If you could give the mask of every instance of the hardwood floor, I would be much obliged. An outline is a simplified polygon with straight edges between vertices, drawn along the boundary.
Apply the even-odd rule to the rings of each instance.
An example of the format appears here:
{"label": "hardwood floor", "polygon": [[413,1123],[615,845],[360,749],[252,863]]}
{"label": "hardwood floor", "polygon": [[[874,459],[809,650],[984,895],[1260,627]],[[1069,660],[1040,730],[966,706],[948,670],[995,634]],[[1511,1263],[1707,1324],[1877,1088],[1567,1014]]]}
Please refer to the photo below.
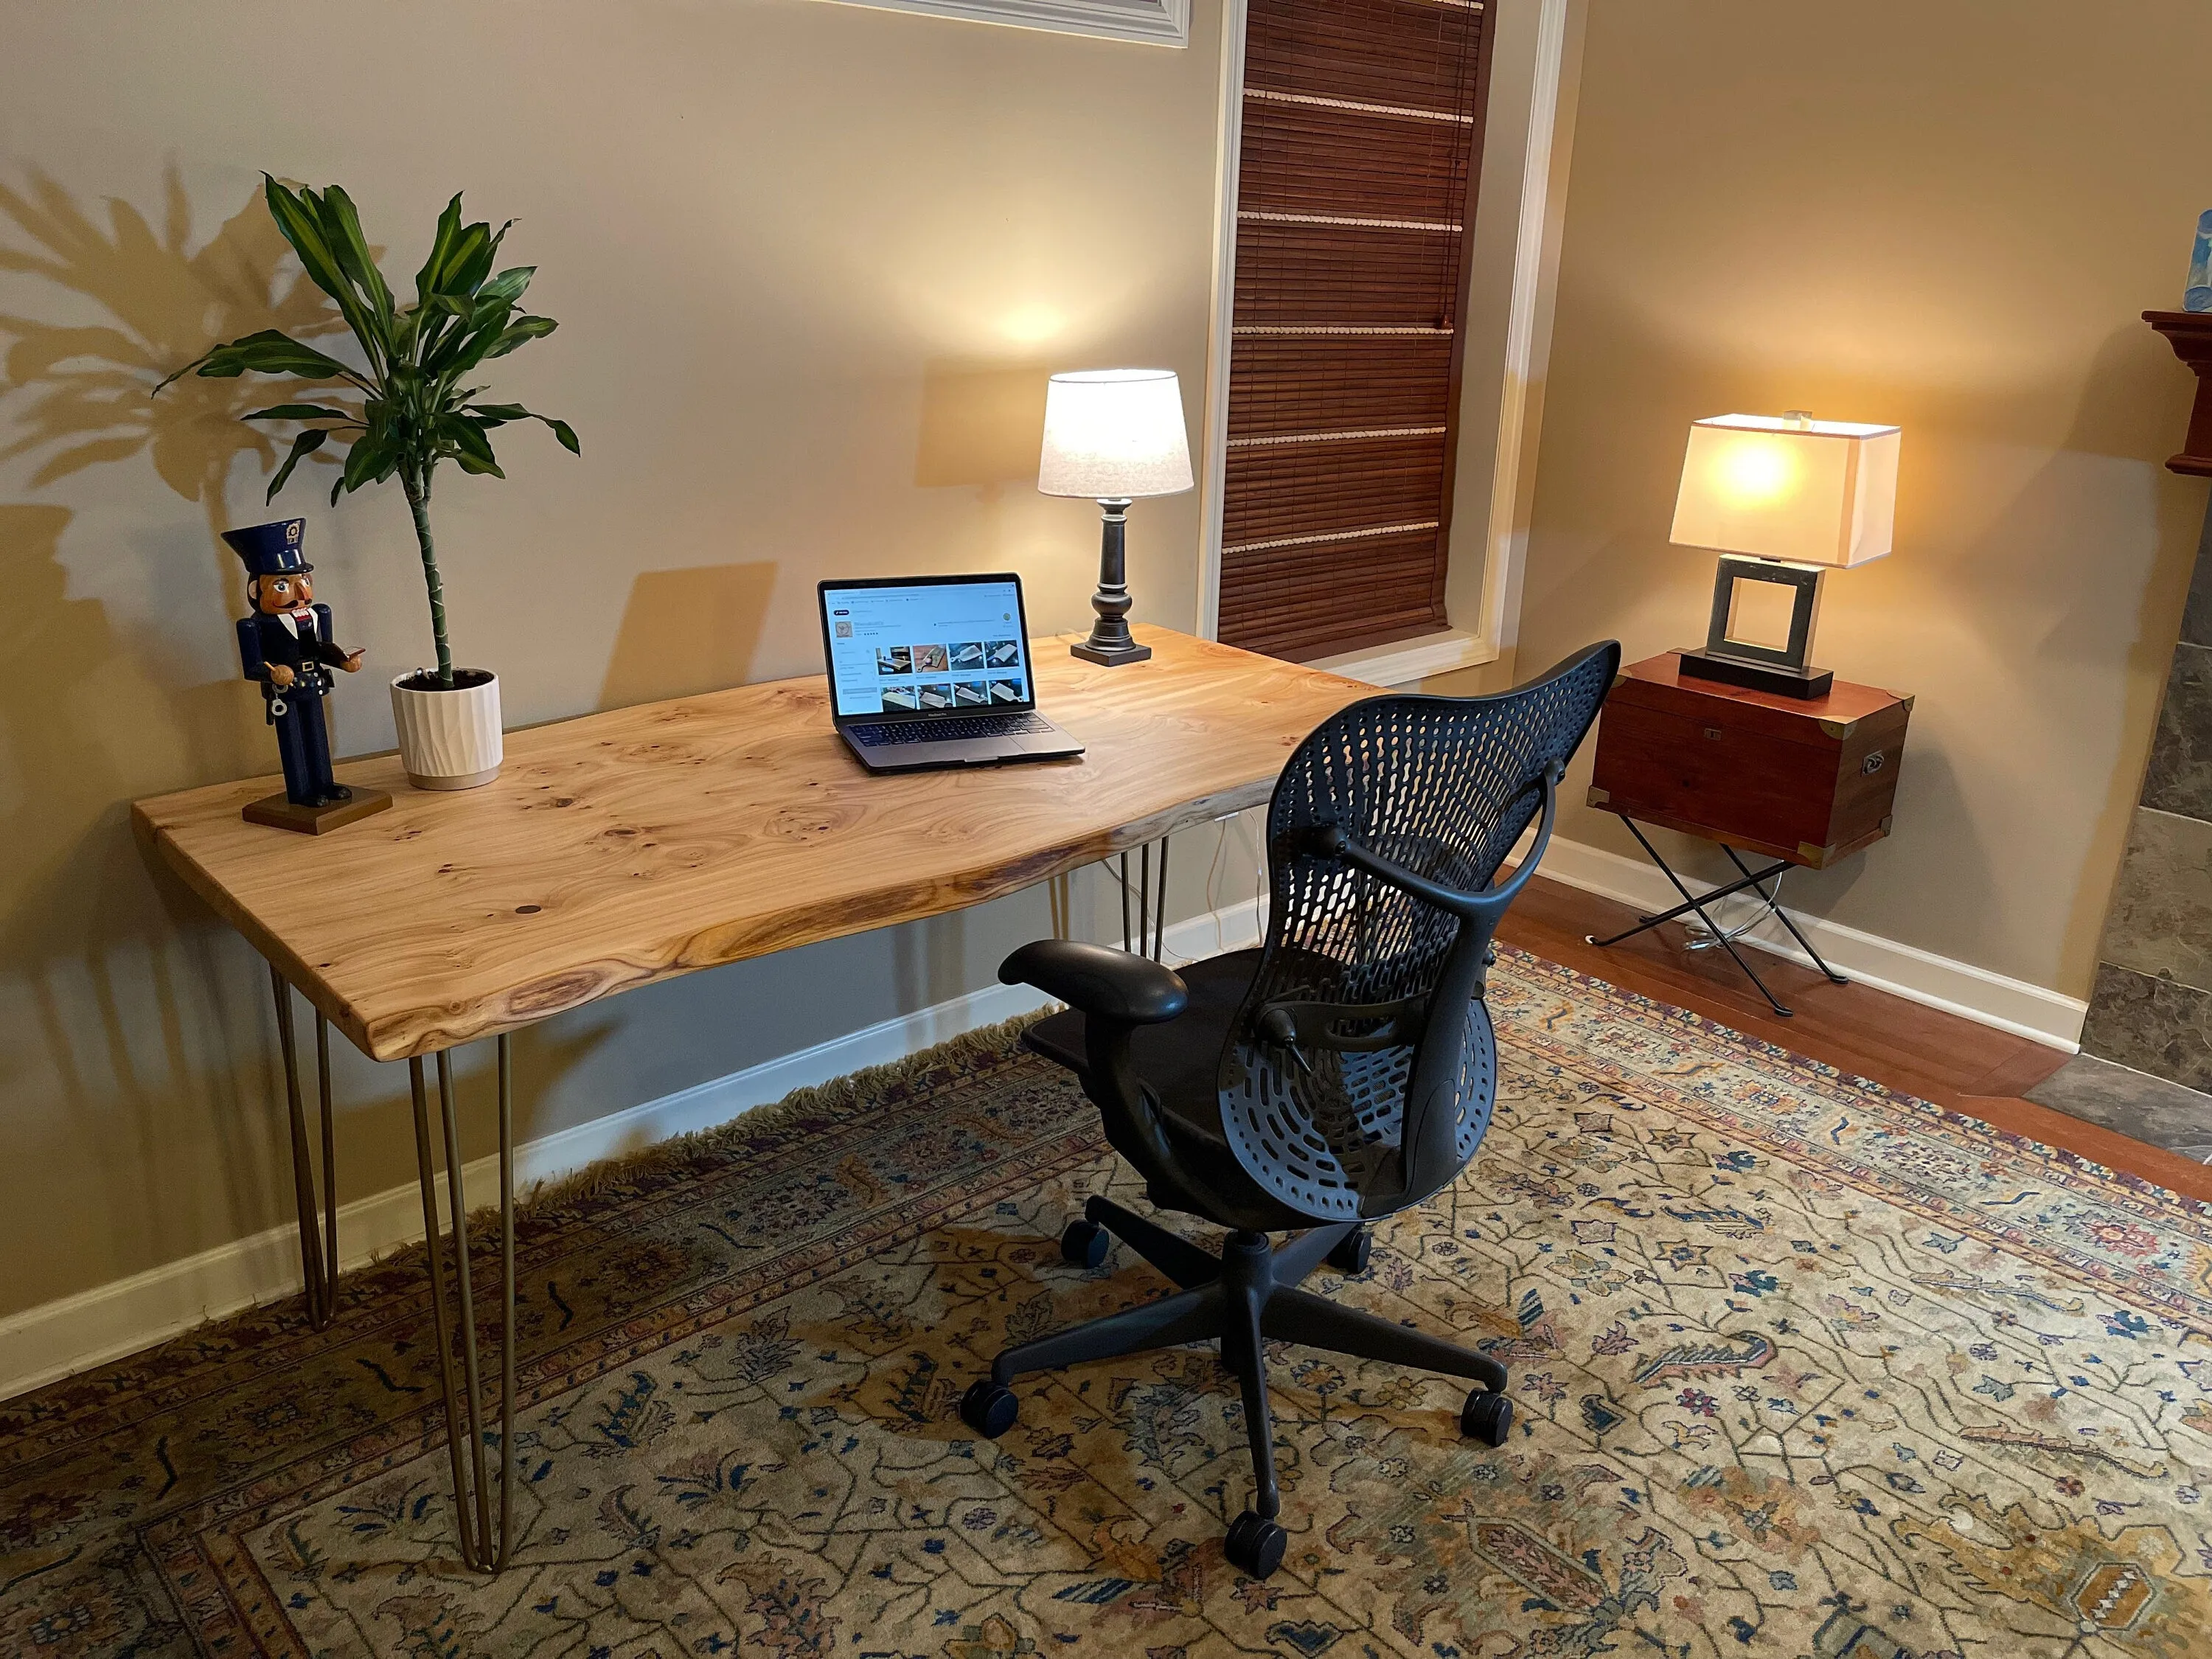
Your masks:
{"label": "hardwood floor", "polygon": [[1686,950],[1685,930],[1674,923],[1604,950],[1585,942],[1626,928],[1637,919],[1631,908],[1539,876],[1515,902],[1499,932],[1504,942],[1638,994],[1699,1013],[1737,1030],[2194,1197],[2212,1200],[2212,1168],[2018,1097],[2064,1062],[2061,1051],[1861,984],[1833,985],[1814,970],[1762,951],[1753,955],[1754,963],[1795,1017],[1778,1018],[1723,951]]}

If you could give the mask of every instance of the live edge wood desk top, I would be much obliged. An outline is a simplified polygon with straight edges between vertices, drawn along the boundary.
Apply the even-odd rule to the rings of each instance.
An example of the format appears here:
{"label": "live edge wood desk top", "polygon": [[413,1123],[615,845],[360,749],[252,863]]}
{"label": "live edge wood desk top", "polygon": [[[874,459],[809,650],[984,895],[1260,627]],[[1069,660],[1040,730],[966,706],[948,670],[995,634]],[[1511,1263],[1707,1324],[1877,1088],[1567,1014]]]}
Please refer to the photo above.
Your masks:
{"label": "live edge wood desk top", "polygon": [[392,791],[394,808],[316,838],[244,823],[239,809],[273,787],[266,776],[137,802],[132,814],[140,838],[373,1059],[400,1060],[519,1027],[623,989],[725,963],[963,908],[1267,799],[1291,749],[1322,720],[1374,688],[1158,628],[1138,629],[1153,659],[1109,670],[1071,658],[1062,639],[1032,641],[1041,709],[1089,746],[1080,761],[876,776],[864,772],[832,728],[823,678],[767,683],[605,713],[508,733],[501,775],[483,788],[445,793],[410,789],[396,755],[340,766],[341,781]]}

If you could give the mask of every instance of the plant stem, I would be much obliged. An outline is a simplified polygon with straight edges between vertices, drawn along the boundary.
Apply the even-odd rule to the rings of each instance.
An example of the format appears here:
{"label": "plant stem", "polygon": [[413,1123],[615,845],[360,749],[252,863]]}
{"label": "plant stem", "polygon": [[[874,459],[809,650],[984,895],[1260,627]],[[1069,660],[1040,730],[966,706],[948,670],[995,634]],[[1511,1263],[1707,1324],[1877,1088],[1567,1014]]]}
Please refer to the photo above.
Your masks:
{"label": "plant stem", "polygon": [[454,684],[454,672],[447,634],[441,581],[428,511],[430,496],[430,465],[425,464],[418,472],[412,468],[401,468],[402,483],[410,509],[422,561],[437,660],[437,676],[441,689],[452,689]]}

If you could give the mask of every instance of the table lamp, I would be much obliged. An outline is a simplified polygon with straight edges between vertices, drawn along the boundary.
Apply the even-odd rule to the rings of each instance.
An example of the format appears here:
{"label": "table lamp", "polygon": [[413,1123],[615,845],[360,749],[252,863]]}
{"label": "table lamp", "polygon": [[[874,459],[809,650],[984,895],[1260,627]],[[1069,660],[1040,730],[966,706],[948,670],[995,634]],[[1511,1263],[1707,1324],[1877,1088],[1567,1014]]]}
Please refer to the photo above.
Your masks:
{"label": "table lamp", "polygon": [[1097,618],[1087,639],[1071,647],[1072,655],[1109,666],[1145,660],[1153,653],[1131,637],[1127,618],[1133,603],[1127,588],[1125,538],[1127,510],[1134,497],[1174,494],[1194,486],[1177,376],[1172,370],[1112,369],[1054,374],[1048,383],[1038,487],[1042,494],[1097,499],[1103,513],[1099,586],[1091,600]]}
{"label": "table lamp", "polygon": [[1827,696],[1833,672],[1808,666],[1824,569],[1862,565],[1890,553],[1901,428],[1895,426],[1817,421],[1802,410],[1776,417],[1735,414],[1698,420],[1691,428],[1670,540],[1720,552],[1706,645],[1680,652],[1680,673],[1807,700]]}

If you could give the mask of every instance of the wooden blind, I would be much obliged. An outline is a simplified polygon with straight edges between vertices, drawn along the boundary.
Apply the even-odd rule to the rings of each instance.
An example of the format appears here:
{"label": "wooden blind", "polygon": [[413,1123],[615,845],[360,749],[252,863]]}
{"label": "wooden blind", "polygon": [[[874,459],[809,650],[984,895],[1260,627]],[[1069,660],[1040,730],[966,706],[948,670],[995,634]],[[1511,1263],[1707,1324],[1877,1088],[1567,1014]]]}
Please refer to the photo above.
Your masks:
{"label": "wooden blind", "polygon": [[1446,626],[1443,604],[1464,304],[1486,82],[1487,14],[1478,0],[1249,0],[1241,149],[1219,619],[1224,641],[1298,660],[1434,631]]}

